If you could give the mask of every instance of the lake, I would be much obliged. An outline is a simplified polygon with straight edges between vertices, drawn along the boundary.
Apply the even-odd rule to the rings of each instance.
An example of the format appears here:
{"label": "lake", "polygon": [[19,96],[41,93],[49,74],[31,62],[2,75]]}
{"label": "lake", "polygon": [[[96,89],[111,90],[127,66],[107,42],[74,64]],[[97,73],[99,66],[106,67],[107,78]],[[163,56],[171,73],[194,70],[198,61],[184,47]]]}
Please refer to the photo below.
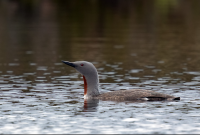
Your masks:
{"label": "lake", "polygon": [[[200,133],[200,119],[199,115],[200,101],[200,18],[198,17],[200,10],[198,1],[188,1],[168,0],[160,2],[155,0],[150,2],[142,0],[141,1],[103,0],[87,0],[83,2],[73,1],[67,1],[63,2],[50,0],[31,0],[28,2],[11,0],[13,1],[0,1],[0,86],[0,134],[48,134],[52,133],[63,134],[81,133],[82,134],[159,134],[177,134]],[[123,101],[125,102],[104,101],[98,100],[86,103],[83,96],[84,92],[83,80],[81,75],[71,67],[66,65],[61,62],[62,60],[71,61],[88,61],[93,63],[98,70],[100,82],[100,92],[103,93],[119,90],[138,89],[145,89],[181,97],[180,101],[137,102]]]}

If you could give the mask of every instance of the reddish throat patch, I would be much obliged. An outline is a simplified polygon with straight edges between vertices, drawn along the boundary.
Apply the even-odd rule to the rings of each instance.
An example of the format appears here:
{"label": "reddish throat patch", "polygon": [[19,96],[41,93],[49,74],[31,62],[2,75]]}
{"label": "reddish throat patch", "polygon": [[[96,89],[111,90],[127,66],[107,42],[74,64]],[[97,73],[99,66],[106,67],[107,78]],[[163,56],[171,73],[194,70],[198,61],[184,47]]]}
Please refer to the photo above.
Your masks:
{"label": "reddish throat patch", "polygon": [[83,76],[84,84],[84,95],[88,94],[87,93],[87,82],[85,76]]}

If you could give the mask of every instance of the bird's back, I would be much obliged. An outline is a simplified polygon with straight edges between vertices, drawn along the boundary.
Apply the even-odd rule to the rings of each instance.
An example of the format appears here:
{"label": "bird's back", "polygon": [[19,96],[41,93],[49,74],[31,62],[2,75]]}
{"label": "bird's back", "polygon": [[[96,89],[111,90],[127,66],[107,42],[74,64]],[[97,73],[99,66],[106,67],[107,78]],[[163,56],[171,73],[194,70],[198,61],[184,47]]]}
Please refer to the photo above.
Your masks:
{"label": "bird's back", "polygon": [[154,101],[171,100],[180,100],[180,98],[169,95],[156,92],[149,90],[133,89],[129,90],[119,90],[112,92],[105,93],[101,94],[95,98],[97,98],[102,100],[106,100],[121,101],[126,101],[141,100]]}

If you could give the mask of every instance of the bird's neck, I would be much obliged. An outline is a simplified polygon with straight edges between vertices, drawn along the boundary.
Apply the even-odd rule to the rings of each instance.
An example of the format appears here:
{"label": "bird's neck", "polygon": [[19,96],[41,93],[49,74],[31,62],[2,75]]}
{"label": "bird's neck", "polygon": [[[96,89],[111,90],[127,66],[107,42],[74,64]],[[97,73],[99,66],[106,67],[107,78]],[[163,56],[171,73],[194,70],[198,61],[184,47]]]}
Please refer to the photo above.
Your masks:
{"label": "bird's neck", "polygon": [[84,98],[94,97],[99,95],[100,94],[99,91],[99,83],[98,74],[94,76],[93,74],[92,78],[89,76],[83,76],[84,84]]}

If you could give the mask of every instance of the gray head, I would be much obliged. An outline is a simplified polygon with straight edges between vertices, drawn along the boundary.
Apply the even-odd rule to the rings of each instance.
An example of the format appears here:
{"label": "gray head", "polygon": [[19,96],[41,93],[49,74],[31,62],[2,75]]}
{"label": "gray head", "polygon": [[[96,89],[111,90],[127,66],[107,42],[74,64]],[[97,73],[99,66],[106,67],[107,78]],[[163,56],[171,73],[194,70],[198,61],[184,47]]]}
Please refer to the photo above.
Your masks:
{"label": "gray head", "polygon": [[84,76],[87,77],[85,76],[90,76],[97,73],[97,71],[95,67],[92,63],[85,61],[78,61],[74,62],[62,61],[64,63],[69,66],[73,67],[74,68]]}
{"label": "gray head", "polygon": [[98,73],[95,67],[92,63],[85,61],[78,61],[74,62],[62,61],[64,63],[69,66],[73,67],[74,68],[83,75],[84,81],[84,85],[85,93],[84,91],[85,96],[89,97],[90,96],[95,96],[99,95],[98,87],[99,83]]}

